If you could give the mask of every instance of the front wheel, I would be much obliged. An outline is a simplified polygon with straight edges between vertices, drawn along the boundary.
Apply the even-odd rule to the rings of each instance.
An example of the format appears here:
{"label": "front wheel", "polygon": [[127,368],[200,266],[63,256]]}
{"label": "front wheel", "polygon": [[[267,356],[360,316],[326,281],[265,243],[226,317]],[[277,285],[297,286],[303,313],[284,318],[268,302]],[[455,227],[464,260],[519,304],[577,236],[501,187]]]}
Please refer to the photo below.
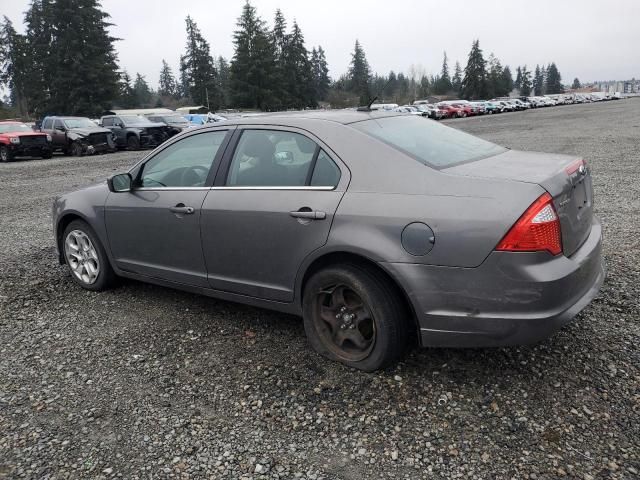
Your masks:
{"label": "front wheel", "polygon": [[12,154],[6,146],[0,146],[0,161],[3,162],[8,162],[12,160]]}
{"label": "front wheel", "polygon": [[130,150],[139,150],[140,148],[140,142],[139,138],[135,135],[130,135],[127,139],[127,148]]}
{"label": "front wheel", "polygon": [[72,156],[76,156],[77,157],[82,156],[83,151],[82,146],[77,142],[73,142],[70,147],[70,152]]}
{"label": "front wheel", "polygon": [[63,234],[62,245],[65,260],[70,269],[73,281],[87,290],[100,291],[107,289],[114,283],[115,275],[101,242],[91,227],[85,222],[81,220],[73,220],[66,228]]}
{"label": "front wheel", "polygon": [[311,277],[305,288],[303,296],[303,314],[305,331],[309,341],[316,351],[327,358],[364,371],[373,371],[384,367],[398,360],[406,351],[410,324],[407,311],[401,299],[384,278],[374,271],[357,265],[347,264],[320,270]]}

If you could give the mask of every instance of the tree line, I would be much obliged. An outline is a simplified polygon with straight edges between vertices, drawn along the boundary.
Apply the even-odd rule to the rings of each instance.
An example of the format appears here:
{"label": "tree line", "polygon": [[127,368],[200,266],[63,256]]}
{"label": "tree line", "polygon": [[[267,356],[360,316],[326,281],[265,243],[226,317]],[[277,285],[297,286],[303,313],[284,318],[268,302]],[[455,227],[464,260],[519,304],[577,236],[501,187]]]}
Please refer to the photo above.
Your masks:
{"label": "tree line", "polygon": [[4,101],[23,117],[36,117],[48,114],[98,115],[106,109],[193,105],[206,105],[211,111],[228,108],[255,109],[267,111],[314,108],[326,102],[334,108],[367,104],[375,96],[384,101],[402,104],[432,95],[477,99],[507,96],[515,87],[522,95],[560,93],[564,90],[557,66],[552,62],[545,66],[537,65],[533,73],[525,65],[517,67],[515,81],[508,65],[503,66],[497,57],[491,53],[486,60],[478,41],[474,41],[463,69],[458,61],[451,72],[446,51],[439,74],[428,75],[422,67],[412,66],[405,72],[374,73],[367,60],[363,45],[356,39],[348,71],[333,81],[329,76],[326,56],[322,46],[307,48],[301,28],[294,20],[290,27],[282,11],[276,10],[271,28],[258,14],[256,8],[247,1],[242,8],[233,37],[234,54],[231,59],[213,55],[211,46],[191,16],[185,19],[185,46],[175,73],[165,58],[159,67],[159,84],[154,89],[140,73],[130,74],[119,67],[115,46],[117,39],[108,34],[110,16],[102,10],[98,0],[33,0],[25,15],[25,34],[18,34],[7,16],[0,26],[0,84],[9,90],[9,98]]}

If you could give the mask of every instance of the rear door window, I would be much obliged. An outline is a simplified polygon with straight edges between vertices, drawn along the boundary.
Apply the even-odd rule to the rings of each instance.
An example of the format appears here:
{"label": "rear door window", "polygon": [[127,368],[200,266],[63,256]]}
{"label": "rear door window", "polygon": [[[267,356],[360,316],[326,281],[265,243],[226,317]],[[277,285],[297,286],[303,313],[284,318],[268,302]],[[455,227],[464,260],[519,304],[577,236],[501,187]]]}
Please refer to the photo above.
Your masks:
{"label": "rear door window", "polygon": [[340,169],[329,157],[323,150],[320,149],[310,183],[311,186],[335,187],[338,185],[341,175]]}
{"label": "rear door window", "polygon": [[52,130],[53,119],[48,118],[43,122],[42,129]]}
{"label": "rear door window", "polygon": [[111,117],[107,118],[104,118],[102,122],[102,124],[104,127],[113,126],[113,118]]}
{"label": "rear door window", "polygon": [[307,177],[318,148],[316,143],[303,135],[297,133],[277,130],[264,130],[245,130],[240,138],[234,153],[227,180],[227,185],[232,186],[278,187],[297,186],[305,186],[307,182]]}

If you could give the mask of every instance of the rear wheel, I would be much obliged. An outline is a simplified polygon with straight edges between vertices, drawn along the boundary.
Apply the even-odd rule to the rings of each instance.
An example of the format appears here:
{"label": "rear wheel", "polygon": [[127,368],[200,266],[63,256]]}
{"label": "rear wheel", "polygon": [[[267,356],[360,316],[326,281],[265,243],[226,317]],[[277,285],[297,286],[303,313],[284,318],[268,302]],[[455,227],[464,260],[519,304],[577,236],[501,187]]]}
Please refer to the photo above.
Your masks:
{"label": "rear wheel", "polygon": [[3,145],[4,146],[0,146],[0,161],[3,162],[8,162],[12,160],[13,159],[13,155],[12,154],[7,147]]}
{"label": "rear wheel", "polygon": [[52,153],[51,151],[47,151],[47,152],[42,153],[41,158],[44,159],[51,159],[52,157]]}
{"label": "rear wheel", "polygon": [[406,352],[409,329],[407,310],[401,300],[385,279],[372,270],[352,264],[328,267],[316,273],[308,280],[303,297],[303,312],[305,331],[312,346],[318,353],[332,360],[341,362],[351,367],[366,371],[373,371],[384,367],[399,359]]}
{"label": "rear wheel", "polygon": [[127,148],[130,150],[139,150],[140,146],[140,142],[139,138],[135,135],[130,135],[127,139]]}
{"label": "rear wheel", "polygon": [[70,269],[73,281],[85,289],[96,291],[101,291],[110,287],[115,282],[115,274],[110,264],[102,244],[95,233],[87,223],[81,220],[73,220],[66,228],[63,234],[62,245],[65,260]]}

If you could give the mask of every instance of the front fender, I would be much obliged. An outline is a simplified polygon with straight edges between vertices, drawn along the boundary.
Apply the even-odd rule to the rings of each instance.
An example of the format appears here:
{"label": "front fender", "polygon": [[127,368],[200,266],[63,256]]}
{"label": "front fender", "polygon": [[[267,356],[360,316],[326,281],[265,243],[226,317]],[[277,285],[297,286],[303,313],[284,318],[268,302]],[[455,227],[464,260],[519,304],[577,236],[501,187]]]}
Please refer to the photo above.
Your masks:
{"label": "front fender", "polygon": [[60,196],[54,201],[52,214],[54,239],[58,254],[59,260],[63,263],[62,251],[61,247],[64,230],[69,223],[75,219],[80,219],[86,222],[91,227],[98,237],[106,251],[110,261],[112,260],[110,250],[107,239],[105,223],[105,205],[109,192],[106,182],[101,182],[90,186],[83,189]]}

